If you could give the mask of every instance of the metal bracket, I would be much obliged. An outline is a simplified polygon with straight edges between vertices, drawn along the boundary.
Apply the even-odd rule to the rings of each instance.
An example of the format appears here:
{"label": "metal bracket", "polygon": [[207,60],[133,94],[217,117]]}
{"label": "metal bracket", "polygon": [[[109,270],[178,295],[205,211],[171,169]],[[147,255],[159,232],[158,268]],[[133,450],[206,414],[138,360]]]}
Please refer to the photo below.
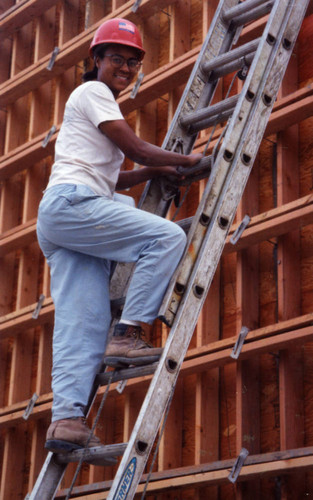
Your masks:
{"label": "metal bracket", "polygon": [[234,246],[240,238],[242,234],[251,221],[251,217],[249,215],[245,215],[243,219],[234,233],[230,239],[230,241]]}
{"label": "metal bracket", "polygon": [[231,483],[235,483],[238,477],[246,459],[249,454],[248,450],[244,448],[242,448],[239,455],[236,460],[229,475],[228,474],[228,479]]}
{"label": "metal bracket", "polygon": [[39,314],[42,307],[43,303],[45,299],[45,295],[43,294],[41,294],[37,303],[35,310],[33,311],[32,318],[34,319],[38,319]]}
{"label": "metal bracket", "polygon": [[144,73],[139,73],[138,77],[131,92],[130,97],[132,99],[134,99],[136,96],[139,90],[141,84],[144,77]]}
{"label": "metal bracket", "polygon": [[45,137],[41,144],[42,148],[45,148],[49,142],[52,136],[56,131],[56,127],[57,126],[53,125]]}
{"label": "metal bracket", "polygon": [[46,68],[47,70],[51,71],[54,65],[56,58],[60,51],[59,47],[55,47],[53,51],[50,59],[48,64]]}
{"label": "metal bracket", "polygon": [[249,331],[250,331],[247,327],[243,326],[239,334],[236,342],[234,346],[230,355],[233,359],[238,359],[240,353],[246,337]]}
{"label": "metal bracket", "polygon": [[36,393],[34,393],[27,406],[23,415],[23,419],[26,420],[28,419],[33,410],[34,406],[36,402],[39,397]]}
{"label": "metal bracket", "polygon": [[139,7],[141,3],[141,0],[136,0],[132,8],[132,12],[136,12]]}
{"label": "metal bracket", "polygon": [[249,66],[246,62],[245,57],[243,57],[242,60],[242,66],[240,70],[238,71],[237,75],[239,79],[244,81],[246,78],[249,70]]}
{"label": "metal bracket", "polygon": [[124,379],[126,380],[121,380],[116,387],[116,391],[120,394],[122,393],[127,384],[128,380],[129,379]]}

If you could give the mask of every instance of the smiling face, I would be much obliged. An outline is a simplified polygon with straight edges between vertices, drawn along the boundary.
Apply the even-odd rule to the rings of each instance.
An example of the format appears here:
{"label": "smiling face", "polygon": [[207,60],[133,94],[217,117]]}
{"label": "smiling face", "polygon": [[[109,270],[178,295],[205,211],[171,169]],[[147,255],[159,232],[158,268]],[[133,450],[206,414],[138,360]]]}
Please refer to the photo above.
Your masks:
{"label": "smiling face", "polygon": [[137,71],[130,70],[126,62],[129,59],[138,58],[138,51],[134,48],[127,46],[117,44],[108,46],[105,52],[105,56],[119,55],[125,58],[125,63],[119,68],[115,68],[112,64],[110,57],[96,58],[96,64],[98,71],[97,80],[106,84],[111,90],[115,98],[117,98],[120,92],[126,88],[133,80],[137,73]]}

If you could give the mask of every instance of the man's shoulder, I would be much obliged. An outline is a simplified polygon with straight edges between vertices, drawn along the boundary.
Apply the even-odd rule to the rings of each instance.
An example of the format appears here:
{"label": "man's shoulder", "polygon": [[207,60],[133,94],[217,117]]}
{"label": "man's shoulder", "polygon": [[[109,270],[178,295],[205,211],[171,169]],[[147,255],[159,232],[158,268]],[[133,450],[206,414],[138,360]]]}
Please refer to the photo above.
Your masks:
{"label": "man's shoulder", "polygon": [[103,83],[95,80],[94,81],[90,81],[83,83],[76,88],[72,93],[70,97],[75,100],[76,98],[80,97],[85,94],[88,93],[91,95],[102,97],[113,98],[113,95],[111,91],[106,84]]}

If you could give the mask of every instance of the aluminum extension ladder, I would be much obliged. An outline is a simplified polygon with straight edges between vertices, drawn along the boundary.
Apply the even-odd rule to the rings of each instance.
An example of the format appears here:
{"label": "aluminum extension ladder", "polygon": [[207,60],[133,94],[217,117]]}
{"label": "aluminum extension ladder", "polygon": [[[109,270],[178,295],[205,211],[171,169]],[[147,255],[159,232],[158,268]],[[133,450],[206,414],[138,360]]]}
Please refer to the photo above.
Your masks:
{"label": "aluminum extension ladder", "polygon": [[[123,455],[110,491],[105,498],[112,500],[132,499],[135,494],[165,411],[170,401],[180,369],[205,299],[223,250],[227,235],[246,184],[308,5],[309,0],[246,0],[240,4],[237,0],[220,0],[208,34],[191,74],[162,147],[166,149],[187,154],[191,152],[199,131],[226,122],[222,139],[214,149],[212,156],[205,157],[187,173],[194,180],[209,177],[196,213],[189,229],[186,251],[178,268],[172,279],[160,310],[160,317],[171,329],[159,362],[145,367],[129,368],[98,374],[96,385],[106,385],[110,381],[118,381],[155,372],[128,443],[107,446],[99,455],[97,447],[85,451],[84,460],[97,464],[112,464],[113,457]],[[79,461],[84,450],[79,450],[63,456],[49,453],[29,499],[34,500],[48,500],[53,499],[69,461]],[[178,188],[170,180],[152,180],[146,187],[140,203],[142,209],[165,216]],[[245,74],[245,82],[240,93],[210,106],[219,78],[238,70]],[[245,24],[269,13],[262,37],[232,50]],[[111,293],[114,300],[120,300],[125,294],[132,270],[131,266],[118,263],[111,282]]]}

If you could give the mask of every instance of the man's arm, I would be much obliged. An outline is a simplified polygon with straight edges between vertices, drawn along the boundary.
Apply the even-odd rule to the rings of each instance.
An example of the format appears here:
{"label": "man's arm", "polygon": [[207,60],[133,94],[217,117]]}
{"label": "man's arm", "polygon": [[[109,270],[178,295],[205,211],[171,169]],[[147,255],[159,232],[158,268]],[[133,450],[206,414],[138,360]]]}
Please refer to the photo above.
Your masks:
{"label": "man's arm", "polygon": [[137,136],[125,120],[114,120],[100,123],[99,128],[110,140],[116,144],[126,157],[140,164],[153,167],[166,166],[177,166],[190,167],[197,163],[202,157],[201,153],[197,154],[185,155],[168,151],[144,141]]}
{"label": "man's arm", "polygon": [[165,166],[163,167],[142,167],[139,169],[127,171],[121,171],[119,175],[118,181],[116,186],[116,190],[122,190],[136,185],[147,181],[154,178],[162,176],[167,176],[171,175],[182,179],[185,177],[177,171],[176,167],[170,166]]}

